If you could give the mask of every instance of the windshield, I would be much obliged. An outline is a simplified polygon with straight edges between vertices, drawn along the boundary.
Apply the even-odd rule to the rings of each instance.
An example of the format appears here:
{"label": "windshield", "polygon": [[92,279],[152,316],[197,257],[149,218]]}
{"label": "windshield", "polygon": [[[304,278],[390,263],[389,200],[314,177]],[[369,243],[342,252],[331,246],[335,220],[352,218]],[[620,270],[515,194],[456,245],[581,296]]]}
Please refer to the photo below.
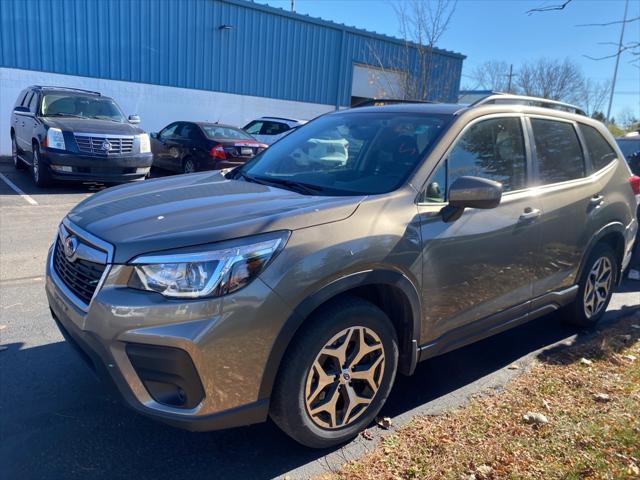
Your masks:
{"label": "windshield", "polygon": [[215,139],[231,139],[254,140],[252,136],[243,131],[239,129],[230,127],[213,125],[201,125],[201,127],[205,133],[208,138]]}
{"label": "windshield", "polygon": [[93,96],[72,95],[64,94],[48,94],[43,97],[41,108],[41,116],[65,116],[87,118],[113,121],[122,123],[127,121],[124,115],[115,102],[108,98]]}
{"label": "windshield", "polygon": [[232,177],[277,184],[285,188],[300,184],[317,194],[352,195],[387,193],[398,188],[423,159],[427,151],[452,120],[451,115],[436,115],[376,112],[350,113],[323,116],[297,129],[273,145],[247,164],[231,173]]}
{"label": "windshield", "polygon": [[638,139],[618,139],[618,144],[621,150],[625,157],[629,157],[640,150],[640,138]]}

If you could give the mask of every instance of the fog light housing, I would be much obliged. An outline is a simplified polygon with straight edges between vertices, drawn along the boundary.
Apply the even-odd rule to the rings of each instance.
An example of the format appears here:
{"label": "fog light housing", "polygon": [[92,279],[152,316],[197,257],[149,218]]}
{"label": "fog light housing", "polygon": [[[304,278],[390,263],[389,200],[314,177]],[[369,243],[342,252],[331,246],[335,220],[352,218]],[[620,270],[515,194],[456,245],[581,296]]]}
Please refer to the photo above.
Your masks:
{"label": "fog light housing", "polygon": [[126,347],[126,353],[134,369],[151,397],[158,403],[174,407],[189,409],[197,407],[204,398],[205,394],[200,378],[188,353],[182,349],[163,346],[129,343]]}
{"label": "fog light housing", "polygon": [[70,166],[51,165],[50,167],[53,171],[58,172],[71,173],[73,172],[73,168]]}

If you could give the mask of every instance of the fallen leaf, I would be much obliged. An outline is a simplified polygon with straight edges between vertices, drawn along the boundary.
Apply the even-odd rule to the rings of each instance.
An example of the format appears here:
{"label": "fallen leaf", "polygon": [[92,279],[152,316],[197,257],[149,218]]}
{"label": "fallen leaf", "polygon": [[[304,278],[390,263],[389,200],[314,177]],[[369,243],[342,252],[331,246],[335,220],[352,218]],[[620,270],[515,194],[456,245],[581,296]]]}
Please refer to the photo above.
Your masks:
{"label": "fallen leaf", "polygon": [[536,412],[527,412],[523,417],[524,421],[529,424],[536,425],[540,425],[547,424],[548,420],[546,416],[540,413]]}
{"label": "fallen leaf", "polygon": [[640,467],[638,467],[635,463],[631,462],[627,470],[630,475],[634,475],[636,476],[640,475]]}
{"label": "fallen leaf", "polygon": [[478,478],[482,480],[489,479],[491,476],[493,472],[493,468],[491,466],[487,465],[482,465],[478,467],[477,466],[475,474],[476,474],[477,479]]}
{"label": "fallen leaf", "polygon": [[623,358],[631,362],[633,362],[638,359],[637,358],[635,355],[627,354],[629,355],[625,355],[621,358]]}
{"label": "fallen leaf", "polygon": [[587,365],[592,365],[593,363],[592,361],[583,357],[583,358],[580,359],[580,364]]}
{"label": "fallen leaf", "polygon": [[609,395],[605,393],[596,393],[594,396],[594,400],[601,403],[606,403],[610,401],[611,399]]}
{"label": "fallen leaf", "polygon": [[551,410],[549,402],[547,400],[543,399],[542,402],[543,407],[548,411],[550,411]]}
{"label": "fallen leaf", "polygon": [[390,428],[392,424],[391,418],[389,417],[377,417],[376,420],[377,425],[386,430]]}
{"label": "fallen leaf", "polygon": [[519,368],[521,367],[517,364],[512,364],[508,366],[508,369],[513,370],[521,369]]}
{"label": "fallen leaf", "polygon": [[374,436],[369,430],[364,430],[361,434],[364,439],[369,440],[373,440]]}

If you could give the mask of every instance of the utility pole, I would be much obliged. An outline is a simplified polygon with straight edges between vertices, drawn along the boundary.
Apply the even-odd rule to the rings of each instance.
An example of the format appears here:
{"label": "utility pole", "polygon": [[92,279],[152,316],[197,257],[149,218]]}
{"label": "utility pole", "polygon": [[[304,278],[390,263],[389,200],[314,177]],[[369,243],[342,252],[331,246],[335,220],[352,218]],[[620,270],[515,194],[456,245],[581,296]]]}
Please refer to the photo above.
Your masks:
{"label": "utility pole", "polygon": [[622,23],[620,36],[616,58],[614,71],[609,101],[607,112],[607,116],[606,121],[608,125],[610,123],[612,103],[616,84],[619,62],[622,51],[623,40],[626,22],[627,16],[628,5],[629,1],[626,0],[625,5],[623,21]]}
{"label": "utility pole", "polygon": [[508,87],[507,92],[510,93],[512,92],[512,79],[514,75],[513,72],[513,64],[511,64],[508,76]]}

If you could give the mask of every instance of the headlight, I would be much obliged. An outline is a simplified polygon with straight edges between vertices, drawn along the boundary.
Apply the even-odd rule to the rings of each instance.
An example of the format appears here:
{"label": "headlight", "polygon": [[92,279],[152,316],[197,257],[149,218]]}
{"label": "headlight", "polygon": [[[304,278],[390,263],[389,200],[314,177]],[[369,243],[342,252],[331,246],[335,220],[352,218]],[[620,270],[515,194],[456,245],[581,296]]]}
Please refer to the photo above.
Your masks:
{"label": "headlight", "polygon": [[235,291],[245,286],[261,273],[273,257],[284,245],[288,238],[288,232],[279,232],[256,238],[248,239],[253,243],[243,243],[214,250],[162,255],[147,255],[135,258],[132,262],[134,269],[128,283],[129,287],[142,290],[157,292],[167,297],[182,298],[218,297]]}
{"label": "headlight", "polygon": [[55,128],[50,127],[47,131],[46,144],[48,148],[64,150],[66,149],[65,144],[64,137],[61,129]]}
{"label": "headlight", "polygon": [[140,134],[139,136],[140,148],[140,153],[147,153],[151,152],[150,141],[149,135],[145,133],[146,134]]}

